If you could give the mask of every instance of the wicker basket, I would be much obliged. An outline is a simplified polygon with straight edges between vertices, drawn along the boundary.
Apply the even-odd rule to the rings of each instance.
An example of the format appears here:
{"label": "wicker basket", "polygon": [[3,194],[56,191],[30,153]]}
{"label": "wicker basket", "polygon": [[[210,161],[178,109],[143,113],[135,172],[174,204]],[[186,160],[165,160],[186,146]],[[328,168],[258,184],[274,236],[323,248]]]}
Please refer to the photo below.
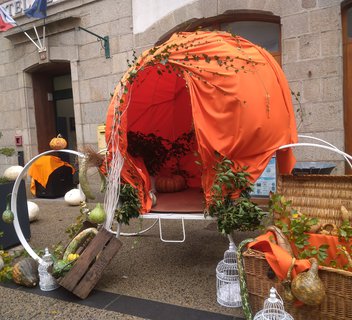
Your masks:
{"label": "wicker basket", "polygon": [[[336,176],[314,175],[308,175],[304,176],[281,176],[278,180],[277,192],[285,196],[286,199],[292,201],[292,206],[308,216],[312,217],[316,217],[323,223],[332,223],[337,225],[341,224],[340,215],[341,217],[340,208],[343,204],[348,210],[352,210],[352,176]],[[307,320],[311,319],[318,320],[339,320],[352,319],[352,272],[349,272],[331,268],[323,267],[319,272],[319,276],[325,285],[326,291],[326,297],[320,305],[314,307],[305,305],[300,307],[285,302],[285,309],[293,316],[295,320]],[[263,308],[263,304],[268,295],[270,288],[274,286],[282,297],[283,288],[276,277],[272,279],[272,271],[262,252],[249,249],[245,252],[243,256],[249,294],[252,308],[254,314]]]}

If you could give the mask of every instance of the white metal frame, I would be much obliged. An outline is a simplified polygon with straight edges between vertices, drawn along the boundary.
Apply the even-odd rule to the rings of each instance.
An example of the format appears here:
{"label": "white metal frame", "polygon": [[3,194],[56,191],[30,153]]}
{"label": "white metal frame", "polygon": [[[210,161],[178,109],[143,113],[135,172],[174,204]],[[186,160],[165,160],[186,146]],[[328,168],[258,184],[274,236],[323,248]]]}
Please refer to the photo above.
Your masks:
{"label": "white metal frame", "polygon": [[13,222],[16,233],[22,245],[27,252],[30,256],[41,264],[44,261],[36,254],[27,241],[24,236],[19,222],[17,210],[17,198],[19,186],[22,180],[26,174],[28,169],[33,163],[35,161],[42,156],[49,154],[58,152],[62,152],[76,155],[84,158],[85,156],[84,154],[76,151],[65,149],[60,150],[50,150],[42,153],[38,155],[33,158],[26,164],[21,172],[16,179],[13,187],[11,199],[11,209],[14,214],[14,220]]}

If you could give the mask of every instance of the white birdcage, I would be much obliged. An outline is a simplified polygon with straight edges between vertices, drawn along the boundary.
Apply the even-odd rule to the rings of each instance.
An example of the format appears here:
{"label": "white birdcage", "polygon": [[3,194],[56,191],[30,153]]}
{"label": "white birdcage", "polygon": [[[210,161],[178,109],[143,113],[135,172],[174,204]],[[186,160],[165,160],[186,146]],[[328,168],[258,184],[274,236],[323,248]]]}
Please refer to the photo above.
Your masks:
{"label": "white birdcage", "polygon": [[253,320],[293,320],[294,318],[288,313],[284,310],[284,308],[283,301],[279,295],[278,294],[279,298],[277,298],[276,294],[277,292],[275,288],[271,288],[269,298],[265,300],[263,309],[258,312],[255,316]]}
{"label": "white birdcage", "polygon": [[229,250],[226,251],[224,255],[224,259],[219,262],[216,268],[217,288],[217,302],[221,305],[227,307],[240,307],[242,304],[240,292],[239,279],[237,267],[236,252],[236,247],[232,241],[230,244]]}

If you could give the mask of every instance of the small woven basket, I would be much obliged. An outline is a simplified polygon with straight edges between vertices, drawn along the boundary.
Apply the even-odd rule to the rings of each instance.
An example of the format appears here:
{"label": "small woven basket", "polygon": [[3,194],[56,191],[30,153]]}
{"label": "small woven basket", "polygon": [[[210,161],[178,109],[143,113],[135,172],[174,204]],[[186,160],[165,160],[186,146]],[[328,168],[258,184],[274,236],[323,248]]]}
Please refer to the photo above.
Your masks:
{"label": "small woven basket", "polygon": [[[345,206],[348,210],[352,210],[352,176],[339,176],[317,175],[295,176],[280,176],[278,180],[277,193],[284,195],[286,199],[292,201],[292,207],[299,210],[306,215],[310,217],[317,217],[323,224],[328,223],[341,225],[341,219],[340,206]],[[352,319],[352,272],[326,267],[319,268],[319,276],[323,283],[326,289],[326,296],[321,304],[317,306],[309,306],[305,305],[298,307],[285,301],[285,310],[293,316],[295,320],[306,320],[310,319],[319,320],[341,320]],[[248,290],[253,313],[257,312],[261,309],[271,287],[275,287],[281,296],[283,296],[283,287],[275,276],[273,280],[273,273],[262,252],[249,249],[243,253],[243,256]]]}

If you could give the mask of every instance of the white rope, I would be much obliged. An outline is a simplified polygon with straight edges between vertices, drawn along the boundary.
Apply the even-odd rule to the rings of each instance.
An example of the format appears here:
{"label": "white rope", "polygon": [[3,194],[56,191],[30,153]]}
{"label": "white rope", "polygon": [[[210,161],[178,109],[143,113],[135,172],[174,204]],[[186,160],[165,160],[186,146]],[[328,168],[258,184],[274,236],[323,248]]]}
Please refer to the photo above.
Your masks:
{"label": "white rope", "polygon": [[[104,199],[104,209],[106,213],[106,219],[104,225],[105,228],[111,232],[112,225],[114,220],[115,211],[118,205],[119,201],[121,182],[121,171],[124,164],[124,160],[119,150],[119,126],[116,122],[116,117],[114,117],[112,127],[113,128],[109,138],[108,145],[108,149],[112,150],[110,164],[106,164],[107,172],[107,184],[106,191]],[[116,99],[115,112],[116,110],[122,95],[123,88],[121,88]],[[118,121],[120,121],[122,117],[125,113],[130,103],[131,94],[127,103],[127,106],[123,113],[118,116]],[[118,231],[117,235],[118,237],[119,233]]]}

